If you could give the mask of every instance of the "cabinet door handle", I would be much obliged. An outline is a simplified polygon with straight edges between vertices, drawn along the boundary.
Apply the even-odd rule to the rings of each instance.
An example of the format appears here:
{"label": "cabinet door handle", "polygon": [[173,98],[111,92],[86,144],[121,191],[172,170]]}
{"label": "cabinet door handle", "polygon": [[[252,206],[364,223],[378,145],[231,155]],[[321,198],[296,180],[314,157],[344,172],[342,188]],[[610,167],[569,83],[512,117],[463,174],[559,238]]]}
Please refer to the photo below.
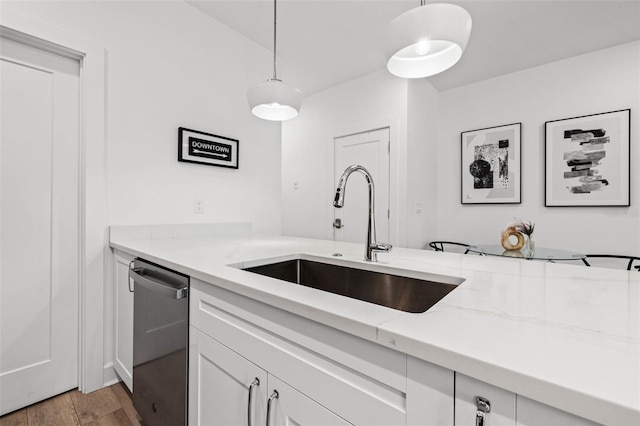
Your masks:
{"label": "cabinet door handle", "polygon": [[480,411],[477,411],[476,414],[476,426],[485,426],[485,416],[486,414]]}
{"label": "cabinet door handle", "polygon": [[[131,286],[132,278],[129,274],[128,276],[128,286],[129,292],[133,293],[134,291]],[[134,264],[135,260],[132,260],[129,264],[129,269],[130,271],[134,269]]]}
{"label": "cabinet door handle", "polygon": [[270,417],[271,407],[273,400],[278,398],[279,394],[277,390],[274,390],[272,394],[269,396],[267,405],[266,422],[266,426],[270,426]]}
{"label": "cabinet door handle", "polygon": [[188,284],[181,283],[179,287],[175,287],[169,283],[148,277],[145,274],[145,268],[134,268],[129,270],[129,277],[134,280],[134,285],[136,283],[161,295],[169,297],[173,299],[182,299],[188,296]]}
{"label": "cabinet door handle", "polygon": [[475,400],[477,408],[476,415],[476,426],[486,426],[486,414],[491,411],[490,401],[483,397],[475,396]]}
{"label": "cabinet door handle", "polygon": [[248,426],[251,426],[252,424],[251,410],[252,406],[252,395],[254,387],[259,386],[260,382],[258,378],[255,378],[254,380],[249,387],[248,392],[248,403],[247,407],[248,421]]}

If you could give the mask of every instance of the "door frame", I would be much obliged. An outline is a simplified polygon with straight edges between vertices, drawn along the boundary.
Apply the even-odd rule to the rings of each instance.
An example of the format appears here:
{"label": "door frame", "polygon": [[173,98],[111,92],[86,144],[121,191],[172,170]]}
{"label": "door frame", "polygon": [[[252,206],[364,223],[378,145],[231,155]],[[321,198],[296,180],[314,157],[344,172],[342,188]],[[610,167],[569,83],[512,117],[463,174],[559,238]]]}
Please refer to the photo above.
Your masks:
{"label": "door frame", "polygon": [[104,331],[105,261],[108,239],[106,181],[105,76],[106,52],[104,48],[81,37],[29,18],[3,8],[0,18],[0,33],[3,37],[59,55],[79,60],[80,64],[79,141],[79,201],[78,205],[79,265],[79,306],[78,387],[81,392],[88,393],[104,387]]}
{"label": "door frame", "polygon": [[[390,146],[389,171],[389,207],[391,211],[389,222],[389,243],[395,246],[406,246],[406,237],[402,231],[401,226],[402,218],[406,217],[406,185],[401,185],[400,182],[406,182],[406,168],[401,168],[399,164],[406,164],[406,160],[401,158],[406,151],[406,144],[405,129],[401,127],[400,116],[386,116],[359,122],[351,123],[332,129],[329,140],[327,144],[328,148],[327,156],[330,160],[326,170],[327,199],[333,200],[333,196],[335,192],[334,172],[335,166],[335,139],[342,137],[385,128],[389,128]],[[329,240],[333,239],[331,223],[334,217],[334,208],[331,202],[327,202],[326,216],[328,225],[325,238]]]}

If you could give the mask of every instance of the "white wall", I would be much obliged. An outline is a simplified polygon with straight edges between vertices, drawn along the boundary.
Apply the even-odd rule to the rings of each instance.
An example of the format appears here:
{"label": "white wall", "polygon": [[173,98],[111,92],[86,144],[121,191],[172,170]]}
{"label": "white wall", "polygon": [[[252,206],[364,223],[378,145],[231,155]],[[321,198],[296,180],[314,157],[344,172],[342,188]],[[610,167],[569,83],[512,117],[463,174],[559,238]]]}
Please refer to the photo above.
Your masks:
{"label": "white wall", "polygon": [[[142,2],[138,1],[112,2],[65,1],[61,2],[3,2],[3,7],[8,7],[26,16],[84,35],[106,48],[108,57],[107,71],[109,224],[184,223],[226,221],[251,221],[257,230],[278,233],[280,229],[280,144],[281,124],[257,119],[250,113],[246,100],[246,88],[269,77],[271,58],[268,51],[181,1]],[[177,162],[177,130],[180,126],[240,139],[239,170]],[[205,214],[193,214],[194,197],[205,199]]]}
{"label": "white wall", "polygon": [[439,168],[438,159],[439,97],[437,90],[425,79],[408,80],[408,90],[407,111],[408,115],[407,166],[407,210],[404,222],[405,232],[407,236],[406,247],[415,248],[424,248],[428,242],[436,239],[437,227],[438,205],[435,201],[438,193],[438,174]]}
{"label": "white wall", "polygon": [[[640,216],[637,204],[640,198],[639,172],[635,164],[640,164],[639,129],[640,97],[640,41],[507,75],[439,93],[425,80],[398,80],[382,70],[306,98],[299,118],[283,125],[283,232],[288,235],[331,239],[333,136],[346,133],[334,129],[349,128],[351,132],[366,129],[361,123],[376,117],[397,117],[399,132],[395,163],[398,182],[390,190],[397,198],[396,245],[421,248],[430,240],[439,239],[477,243],[498,243],[501,230],[517,216],[537,223],[535,238],[538,245],[592,252],[639,254],[640,250]],[[631,208],[550,208],[544,206],[544,125],[546,121],[626,108],[632,108],[632,174]],[[460,133],[464,131],[522,121],[522,203],[518,205],[461,205],[460,200]],[[417,212],[416,203],[422,203],[422,213]],[[293,190],[293,181],[298,181],[299,189]]]}
{"label": "white wall", "polygon": [[[225,221],[253,223],[253,230],[278,234],[281,228],[280,151],[281,125],[255,118],[250,112],[246,100],[246,88],[270,77],[271,53],[182,1],[108,1],[20,2],[2,1],[2,8],[78,36],[106,49],[107,57],[106,75],[107,147],[104,157],[108,172],[108,223],[114,225],[214,222]],[[177,139],[180,126],[240,139],[239,170],[228,169],[177,162]],[[112,289],[107,285],[104,296],[104,343],[100,350],[104,355],[104,378],[107,382],[114,377],[109,365],[112,359]],[[194,197],[203,198],[205,214],[193,214]]]}
{"label": "white wall", "polygon": [[[585,252],[624,253],[636,255],[640,253],[640,218],[638,204],[640,200],[640,171],[638,167],[640,159],[640,42],[634,42],[446,91],[440,93],[440,111],[438,165],[438,238],[475,243],[498,243],[501,230],[516,216],[536,222],[535,239],[538,246],[564,248]],[[544,207],[544,127],[546,121],[616,110],[631,108],[631,204],[631,208],[578,207],[580,208]],[[522,122],[522,203],[518,205],[460,205],[460,132],[515,122]]]}
{"label": "white wall", "polygon": [[[392,215],[390,231],[391,241],[396,244],[406,238],[401,232],[399,217],[403,217],[406,207],[405,168],[406,161],[407,81],[390,75],[385,69],[334,87],[305,98],[299,115],[296,119],[283,123],[282,138],[282,161],[283,233],[287,235],[327,239],[332,239],[333,206],[334,184],[334,137],[390,126],[391,146],[391,205]],[[293,188],[293,181],[298,181],[298,189]]]}

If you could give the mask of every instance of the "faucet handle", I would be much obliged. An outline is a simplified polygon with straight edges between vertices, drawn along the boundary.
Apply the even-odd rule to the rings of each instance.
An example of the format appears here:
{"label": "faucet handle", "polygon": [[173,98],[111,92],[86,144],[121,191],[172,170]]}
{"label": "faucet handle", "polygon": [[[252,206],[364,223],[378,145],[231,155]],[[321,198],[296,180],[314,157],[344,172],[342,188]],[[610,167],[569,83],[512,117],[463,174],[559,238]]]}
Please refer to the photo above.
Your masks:
{"label": "faucet handle", "polygon": [[374,251],[381,252],[388,252],[392,250],[392,245],[387,243],[374,242],[370,245],[370,249]]}

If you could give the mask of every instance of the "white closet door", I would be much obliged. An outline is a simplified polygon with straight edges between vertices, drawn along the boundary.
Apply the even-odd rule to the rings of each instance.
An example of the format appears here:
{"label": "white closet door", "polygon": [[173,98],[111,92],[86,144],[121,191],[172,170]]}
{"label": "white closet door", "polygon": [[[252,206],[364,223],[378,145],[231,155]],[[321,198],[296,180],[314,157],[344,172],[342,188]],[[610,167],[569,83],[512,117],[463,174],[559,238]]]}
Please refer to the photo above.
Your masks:
{"label": "white closet door", "polygon": [[78,386],[78,375],[79,197],[79,148],[79,62],[3,38],[0,47],[0,260],[0,415],[68,390]]}
{"label": "white closet door", "polygon": [[[377,241],[382,242],[389,242],[390,188],[390,133],[389,128],[384,128],[343,137],[335,138],[335,153],[334,190],[341,175],[348,166],[355,164],[363,165],[372,176],[375,186],[375,214]],[[342,228],[334,228],[334,240],[362,243],[366,242],[368,218],[368,188],[365,177],[358,173],[353,173],[349,178],[346,189],[344,207],[340,209],[334,209],[334,224],[336,219],[340,219]]]}

